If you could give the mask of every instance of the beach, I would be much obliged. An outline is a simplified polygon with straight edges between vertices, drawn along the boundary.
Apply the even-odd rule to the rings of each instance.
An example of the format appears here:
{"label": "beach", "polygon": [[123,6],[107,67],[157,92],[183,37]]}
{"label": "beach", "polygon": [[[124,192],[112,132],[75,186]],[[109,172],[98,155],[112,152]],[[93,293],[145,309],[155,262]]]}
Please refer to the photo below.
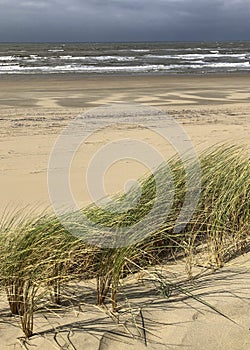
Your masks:
{"label": "beach", "polygon": [[[250,76],[246,75],[202,76],[166,76],[162,77],[154,76],[118,76],[108,77],[76,75],[42,76],[3,76],[0,82],[1,97],[0,101],[1,137],[0,151],[1,173],[1,212],[7,206],[41,205],[45,207],[50,205],[47,187],[47,169],[49,156],[56,139],[69,122],[78,116],[101,106],[113,104],[118,105],[122,103],[156,107],[175,119],[184,129],[197,151],[202,150],[212,145],[225,143],[245,145],[249,150],[250,122]],[[98,149],[106,143],[123,137],[134,138],[146,141],[157,148],[167,159],[176,152],[170,144],[145,128],[141,129],[133,128],[126,131],[113,126],[92,136],[92,141],[85,142],[83,153],[92,157]],[[129,163],[117,165],[110,170],[111,174],[105,181],[107,193],[111,194],[123,188],[124,181],[132,176],[133,180],[142,175],[148,170],[140,164],[134,164],[128,159]],[[86,188],[82,188],[77,194],[80,206],[92,201]],[[77,165],[72,170],[78,180],[83,175],[77,171]]]}
{"label": "beach", "polygon": [[[27,206],[31,208],[49,208],[51,204],[48,191],[47,172],[50,154],[58,137],[65,127],[77,117],[102,106],[116,106],[122,112],[123,105],[151,107],[158,109],[175,120],[191,141],[195,151],[199,153],[211,146],[225,144],[243,146],[249,155],[250,145],[250,74],[163,76],[125,76],[106,76],[74,74],[39,75],[2,75],[0,81],[0,162],[1,174],[0,189],[1,195],[0,214],[4,215],[8,211]],[[147,330],[147,341],[138,338],[138,329],[132,327],[124,321],[124,328],[112,321],[112,316],[94,305],[94,281],[76,283],[72,286],[82,302],[81,306],[73,304],[62,310],[52,311],[46,319],[41,311],[35,315],[36,321],[35,336],[25,344],[26,348],[48,349],[57,348],[74,349],[114,349],[119,345],[119,349],[138,349],[138,347],[152,349],[177,349],[181,346],[185,349],[247,350],[250,344],[249,331],[249,252],[228,263],[223,269],[211,274],[209,269],[205,275],[202,267],[202,277],[191,286],[197,289],[197,295],[203,297],[229,318],[222,316],[184,294],[178,294],[168,303],[151,292],[152,285],[140,283],[135,276],[129,277],[123,287],[135,313],[137,322],[142,322],[139,311],[141,304]],[[119,119],[115,120],[115,116],[111,115],[112,123],[103,129],[97,128],[84,142],[71,165],[72,192],[78,205],[84,206],[92,202],[84,178],[88,163],[103,146],[123,138],[140,140],[158,150],[168,160],[176,151],[172,144],[158,134],[142,125],[119,125]],[[111,194],[123,190],[125,181],[143,176],[148,169],[136,159],[124,159],[110,166],[104,180],[106,193]],[[9,315],[7,301],[2,299],[0,306],[0,348],[4,350],[13,349],[21,349],[23,345],[22,332],[17,326],[19,320]],[[168,265],[164,267],[166,273],[175,271],[178,278],[185,276],[185,267],[182,261],[173,266]]]}

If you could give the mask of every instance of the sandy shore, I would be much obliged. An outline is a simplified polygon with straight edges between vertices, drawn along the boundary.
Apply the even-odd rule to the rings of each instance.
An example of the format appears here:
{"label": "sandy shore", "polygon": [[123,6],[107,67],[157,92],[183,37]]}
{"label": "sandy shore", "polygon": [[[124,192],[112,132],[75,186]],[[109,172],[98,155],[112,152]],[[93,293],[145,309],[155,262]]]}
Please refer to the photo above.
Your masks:
{"label": "sandy shore", "polygon": [[[85,348],[89,350],[113,350],[118,348],[122,350],[135,350],[139,349],[158,350],[176,349],[233,350],[248,350],[250,345],[249,317],[250,311],[249,295],[250,285],[249,271],[250,261],[250,253],[239,257],[220,270],[213,273],[201,269],[196,271],[202,274],[193,283],[185,282],[181,287],[186,291],[193,293],[196,298],[191,298],[184,293],[173,290],[169,299],[163,298],[155,289],[155,285],[133,277],[127,278],[123,286],[119,301],[123,306],[119,313],[119,325],[115,316],[109,310],[95,306],[95,281],[77,283],[73,284],[68,288],[75,297],[70,299],[63,307],[45,309],[37,311],[34,320],[35,324],[34,335],[26,342],[19,326],[19,317],[11,316],[7,303],[3,301],[3,296],[0,303],[0,342],[1,350],[37,349],[42,350],[60,349],[79,350]],[[161,273],[165,274],[172,280],[182,281],[186,280],[184,263],[169,265],[158,268]],[[209,304],[218,311],[210,309]],[[145,332],[141,331],[144,323]],[[196,299],[203,300],[203,304]]]}
{"label": "sandy shore", "polygon": [[[49,155],[56,139],[62,130],[77,116],[102,105],[127,103],[131,104],[135,103],[158,108],[176,120],[190,138],[197,152],[218,143],[233,143],[243,145],[249,152],[250,142],[250,75],[219,76],[161,77],[153,76],[107,77],[69,76],[1,76],[0,85],[0,165],[1,171],[0,190],[1,194],[0,213],[7,207],[13,208],[28,205],[46,207],[50,205],[47,184],[47,171]],[[235,323],[218,315],[204,306],[189,298],[178,296],[169,303],[151,295],[145,286],[140,286],[134,281],[128,281],[127,292],[132,304],[143,308],[147,327],[153,333],[148,333],[148,349],[193,349],[246,350],[250,347],[249,330],[250,323],[249,314],[249,254],[238,259],[217,274],[203,278],[197,283],[198,293],[229,316]],[[136,349],[145,347],[143,340],[133,340],[124,329],[121,329],[105,314],[84,300],[84,312],[79,311],[79,305],[57,314],[51,314],[46,320],[42,314],[36,314],[36,335],[26,348],[49,349],[63,349],[69,338],[71,342],[68,349],[114,349],[119,343],[119,349]],[[89,137],[74,158],[71,171],[72,191],[78,204],[83,205],[91,201],[84,179],[88,163],[100,148],[106,144],[124,138],[140,140],[160,151],[167,160],[175,151],[172,145],[157,134],[143,127],[124,128],[113,124],[103,130],[99,130]],[[136,159],[125,159],[110,166],[104,179],[106,193],[111,193],[124,188],[124,184],[130,179],[136,179],[148,169]],[[5,350],[22,348],[16,338],[23,335],[17,326],[17,320],[9,316],[6,301],[0,304],[0,348]],[[90,300],[92,295],[91,284],[87,286],[77,286],[76,290],[80,293],[83,288],[89,288]]]}
{"label": "sandy shore", "polygon": [[[76,116],[92,109],[106,104],[135,103],[159,108],[175,119],[182,126],[198,151],[214,144],[225,142],[245,144],[249,149],[250,131],[250,76],[227,76],[215,77],[209,76],[193,77],[155,77],[114,77],[58,76],[26,76],[10,77],[3,76],[0,81],[0,111],[1,133],[0,137],[1,197],[1,211],[8,205],[14,206],[39,203],[46,207],[50,204],[48,196],[47,183],[47,169],[49,155],[56,139],[65,126]],[[74,194],[79,205],[84,205],[92,200],[85,186],[80,186],[74,191],[75,184],[83,180],[83,174],[86,170],[87,163],[99,148],[107,143],[125,137],[139,139],[155,147],[167,158],[175,152],[172,146],[164,140],[146,129],[131,128],[127,130],[117,128],[114,125],[92,136],[84,145],[83,150],[85,157],[80,166],[77,162],[72,167],[73,188]],[[128,160],[116,164],[110,168],[105,179],[105,189],[107,193],[112,193],[122,189],[127,179],[136,179],[148,170],[138,162]]]}

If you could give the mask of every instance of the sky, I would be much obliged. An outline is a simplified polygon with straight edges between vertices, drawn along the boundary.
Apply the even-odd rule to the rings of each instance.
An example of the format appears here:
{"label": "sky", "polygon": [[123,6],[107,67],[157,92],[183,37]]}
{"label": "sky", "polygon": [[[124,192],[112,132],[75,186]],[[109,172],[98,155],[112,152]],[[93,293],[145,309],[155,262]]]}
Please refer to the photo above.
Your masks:
{"label": "sky", "polygon": [[77,41],[81,42],[132,41],[209,41],[232,40],[250,40],[250,0],[66,0],[0,0],[0,42],[60,42]]}

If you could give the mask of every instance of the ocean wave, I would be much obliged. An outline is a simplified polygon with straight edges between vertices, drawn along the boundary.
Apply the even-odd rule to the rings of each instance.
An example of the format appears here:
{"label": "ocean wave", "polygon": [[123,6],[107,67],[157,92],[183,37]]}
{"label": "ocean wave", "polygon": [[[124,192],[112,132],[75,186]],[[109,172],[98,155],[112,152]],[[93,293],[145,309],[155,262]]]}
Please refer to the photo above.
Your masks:
{"label": "ocean wave", "polygon": [[14,56],[0,56],[0,61],[12,61],[16,59],[16,57]]}
{"label": "ocean wave", "polygon": [[63,52],[66,50],[62,49],[49,49],[48,52]]}
{"label": "ocean wave", "polygon": [[182,64],[158,65],[147,65],[125,66],[102,66],[80,65],[73,65],[43,66],[25,67],[14,65],[0,65],[0,73],[63,73],[72,72],[93,73],[97,73],[134,72],[155,72],[160,71],[164,72],[171,71],[183,71],[192,69],[195,70],[204,68],[208,69],[210,68],[217,69],[224,68],[243,69],[250,70],[250,66],[248,62],[236,63],[208,63],[200,61],[196,61],[196,62],[187,66]]}
{"label": "ocean wave", "polygon": [[250,71],[250,42],[220,43],[207,43],[202,42],[198,43],[83,43],[69,43],[56,45],[47,43],[41,44],[0,44],[0,74],[11,74],[70,73],[70,72],[108,74],[117,73],[159,73],[169,72],[174,73],[211,72]]}
{"label": "ocean wave", "polygon": [[142,72],[158,70],[163,69],[168,67],[161,65],[155,65],[133,66],[126,66],[128,67],[120,66],[113,67],[111,66],[102,66],[104,67],[92,66],[61,65],[63,66],[45,67],[47,66],[41,67],[38,66],[36,67],[9,66],[5,67],[0,66],[0,74],[2,71],[17,72],[52,72],[50,73],[57,72],[116,72],[120,71],[128,72],[126,71],[137,72]]}

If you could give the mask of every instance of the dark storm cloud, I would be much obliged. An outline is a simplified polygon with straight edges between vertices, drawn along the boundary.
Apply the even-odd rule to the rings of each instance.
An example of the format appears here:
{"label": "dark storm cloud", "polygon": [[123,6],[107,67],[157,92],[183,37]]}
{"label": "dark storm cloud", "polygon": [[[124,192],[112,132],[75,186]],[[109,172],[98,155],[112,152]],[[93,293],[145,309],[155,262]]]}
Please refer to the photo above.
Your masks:
{"label": "dark storm cloud", "polygon": [[218,40],[249,39],[250,27],[249,15],[250,11],[250,0],[114,0],[13,0],[0,0],[0,41],[82,41],[165,40]]}

